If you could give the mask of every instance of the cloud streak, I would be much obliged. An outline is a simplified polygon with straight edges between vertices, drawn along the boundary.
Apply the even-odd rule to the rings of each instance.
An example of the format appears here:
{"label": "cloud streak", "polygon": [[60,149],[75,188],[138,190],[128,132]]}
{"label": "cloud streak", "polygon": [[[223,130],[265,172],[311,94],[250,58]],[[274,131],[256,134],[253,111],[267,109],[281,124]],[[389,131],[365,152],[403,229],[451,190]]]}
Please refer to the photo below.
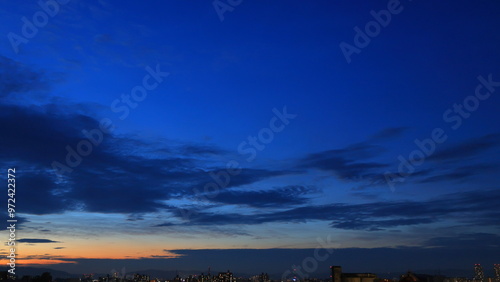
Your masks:
{"label": "cloud streak", "polygon": [[24,238],[26,239],[18,239],[17,242],[22,243],[38,244],[39,243],[59,243],[61,242],[51,240],[49,239],[30,238]]}
{"label": "cloud streak", "polygon": [[[500,199],[500,190],[491,190],[489,191],[456,193],[444,195],[438,198],[422,201],[409,201],[375,202],[364,204],[344,204],[310,205],[288,209],[283,211],[247,214],[211,212],[199,210],[192,215],[189,222],[176,224],[169,222],[157,225],[157,227],[164,226],[187,225],[192,226],[242,224],[253,225],[274,222],[305,222],[314,220],[331,221],[330,226],[337,229],[374,231],[441,222],[452,219],[461,225],[470,225],[471,221],[464,221],[461,215],[466,213],[469,220],[476,221],[478,226],[485,226],[498,227],[499,223],[490,220],[491,214],[500,212],[496,204]],[[173,211],[177,217],[182,218],[182,213],[178,211]]]}

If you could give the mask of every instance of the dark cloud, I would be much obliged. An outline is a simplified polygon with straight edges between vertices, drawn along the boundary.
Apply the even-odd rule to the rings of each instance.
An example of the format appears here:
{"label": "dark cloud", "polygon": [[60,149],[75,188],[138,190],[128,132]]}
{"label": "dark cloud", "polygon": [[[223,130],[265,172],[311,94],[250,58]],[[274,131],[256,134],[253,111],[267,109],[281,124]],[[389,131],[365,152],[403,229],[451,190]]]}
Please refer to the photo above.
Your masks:
{"label": "dark cloud", "polygon": [[180,154],[189,156],[192,155],[221,155],[227,153],[227,151],[221,149],[215,146],[203,145],[185,145],[180,148]]}
{"label": "dark cloud", "polygon": [[499,165],[492,163],[481,163],[477,164],[473,164],[454,168],[452,167],[439,168],[432,170],[428,169],[426,170],[422,170],[411,175],[415,177],[421,176],[422,177],[415,182],[422,183],[429,183],[447,181],[462,181],[471,177],[483,174],[486,172],[491,172],[498,169]]}
{"label": "dark cloud", "polygon": [[127,221],[139,221],[144,220],[144,218],[142,214],[130,214],[127,219]]}
{"label": "dark cloud", "polygon": [[287,186],[278,189],[255,191],[241,191],[227,190],[220,193],[211,201],[227,204],[246,205],[254,207],[260,207],[264,208],[275,207],[279,208],[282,207],[289,207],[295,205],[299,205],[307,203],[309,199],[305,196],[317,190],[313,187],[297,186]]}
{"label": "dark cloud", "polygon": [[[404,173],[409,169],[406,164],[401,176],[397,171],[392,173],[396,182],[399,176],[403,177],[405,183],[421,183],[425,184],[429,183],[446,182],[461,182],[470,181],[471,178],[493,172],[498,170],[499,166],[497,162],[497,152],[493,151],[488,154],[487,153],[500,145],[500,134],[496,133],[484,135],[478,138],[472,138],[455,145],[438,150],[426,158],[431,162],[425,162],[419,169],[419,166],[412,166],[415,171],[409,174],[409,177],[405,177]],[[385,183],[385,177],[382,182],[381,178],[377,179],[375,175],[372,175],[370,184],[360,185],[357,189],[362,189]],[[446,165],[441,164],[446,163]]]}
{"label": "dark cloud", "polygon": [[223,169],[211,170],[203,173],[200,184],[200,188],[204,187],[208,183],[216,183],[221,188],[225,188],[236,187],[245,185],[257,182],[265,179],[286,174],[292,173],[291,171],[279,170],[275,170],[252,168],[244,168],[236,175],[232,176],[227,173],[225,168]]}
{"label": "dark cloud", "polygon": [[385,184],[386,180],[383,174],[388,166],[388,164],[373,159],[380,156],[387,151],[385,148],[379,145],[373,145],[379,141],[386,141],[400,136],[409,128],[403,127],[395,127],[382,130],[366,140],[362,142],[347,146],[343,148],[324,151],[310,154],[300,160],[296,168],[309,169],[313,168],[331,172],[338,178],[342,180],[361,183],[354,189],[362,189],[369,187]]}
{"label": "dark cloud", "polygon": [[22,243],[33,243],[31,244],[40,243],[59,243],[61,242],[51,240],[49,239],[43,239],[31,238],[27,238],[25,239],[18,239],[17,242]]}
{"label": "dark cloud", "polygon": [[[83,207],[90,211],[108,210],[113,211],[120,210],[114,207],[122,205],[115,200],[122,200],[127,197],[127,193],[118,193],[117,181],[139,168],[152,170],[146,164],[137,166],[138,158],[127,158],[111,150],[106,150],[114,145],[116,141],[107,136],[99,147],[94,147],[92,154],[85,158],[79,166],[63,181],[58,180],[53,171],[51,165],[53,161],[65,162],[67,152],[65,148],[69,146],[75,147],[83,137],[80,130],[84,129],[91,130],[99,127],[94,119],[86,116],[49,112],[12,106],[0,106],[1,110],[0,117],[1,122],[0,130],[8,133],[0,140],[1,148],[0,159],[7,160],[17,160],[20,180],[27,187],[19,192],[23,197],[25,206],[23,210],[27,213],[39,214],[56,213]],[[128,182],[124,181],[122,185],[140,184],[132,178]],[[164,164],[171,162],[173,166],[178,163],[174,160],[164,160]],[[139,206],[141,199],[140,195],[135,197]],[[12,118],[16,120],[16,125],[8,121]],[[158,169],[154,169],[152,173],[158,173]],[[150,201],[143,204],[154,204]],[[98,204],[104,205],[99,209]],[[130,200],[128,204],[134,201]]]}
{"label": "dark cloud", "polygon": [[336,221],[334,220],[331,224],[332,227],[340,229],[357,230],[379,231],[388,228],[402,226],[423,224],[435,222],[437,220],[430,218],[413,218],[409,219],[402,219],[380,220],[361,220],[363,219],[347,221],[345,220]]}
{"label": "dark cloud", "polygon": [[303,168],[312,168],[329,171],[333,172],[337,177],[344,180],[355,181],[372,180],[372,177],[377,175],[379,171],[387,166],[386,164],[372,161],[367,161],[365,160],[381,154],[384,150],[382,147],[365,144],[358,144],[346,147],[342,149],[329,150],[317,153],[311,154],[301,160],[298,167]]}
{"label": "dark cloud", "polygon": [[5,97],[11,94],[15,94],[38,90],[47,89],[48,87],[47,79],[43,73],[34,71],[22,64],[8,58],[0,55],[0,97]]}
{"label": "dark cloud", "polygon": [[[305,222],[313,220],[319,220],[330,221],[332,227],[342,229],[375,231],[397,227],[432,223],[452,219],[466,225],[489,226],[500,226],[499,222],[491,221],[492,214],[500,212],[497,204],[500,199],[500,190],[487,190],[489,191],[456,193],[425,201],[410,201],[376,202],[364,204],[334,204],[296,207],[284,211],[248,214],[211,212],[204,210],[198,210],[190,215],[189,221],[177,225],[203,225],[259,224],[273,222]],[[179,218],[183,218],[183,211],[174,209],[172,213]],[[465,221],[460,215],[467,212],[469,221]],[[171,226],[176,225],[170,222],[156,226]]]}
{"label": "dark cloud", "polygon": [[57,193],[58,187],[55,183],[54,179],[48,174],[42,174],[30,171],[31,170],[25,171],[19,166],[16,172],[20,175],[17,179],[17,185],[23,188],[21,189],[17,189],[17,194],[16,196],[23,200],[18,202],[18,210],[28,214],[38,214],[36,215],[51,213],[62,213],[70,207],[74,205],[74,201],[65,198],[63,193]]}
{"label": "dark cloud", "polygon": [[[198,149],[192,144],[186,147],[194,153],[190,155],[180,155],[177,149],[177,144],[171,145],[168,141],[156,142],[148,142],[130,137],[104,134],[101,143],[93,148],[90,154],[81,158],[81,164],[76,167],[62,179],[58,178],[50,165],[55,161],[67,166],[66,160],[69,148],[76,151],[76,147],[85,137],[81,130],[91,131],[100,127],[98,121],[90,116],[68,112],[68,108],[48,107],[24,107],[0,104],[0,131],[5,133],[0,140],[0,162],[12,164],[16,163],[25,189],[20,191],[24,200],[23,209],[25,213],[39,214],[60,213],[66,210],[75,210],[97,212],[136,213],[153,212],[169,208],[160,202],[169,199],[173,196],[192,196],[196,194],[194,188],[203,191],[204,185],[215,181],[211,174],[217,175],[226,169],[212,170],[202,169],[207,161],[197,159],[196,154],[207,152],[215,153],[223,151],[203,145]],[[273,171],[262,169],[243,169],[239,175],[231,177],[225,188],[236,187],[286,173],[282,171]],[[149,154],[150,150],[161,150],[168,153],[160,155]],[[130,145],[134,144],[135,150],[130,150]]]}
{"label": "dark cloud", "polygon": [[461,171],[457,170],[452,172],[435,175],[418,181],[420,183],[429,183],[445,181],[458,181],[469,177],[475,174],[471,171]]}
{"label": "dark cloud", "polygon": [[453,168],[453,166],[443,167],[437,167],[434,169],[429,169],[421,170],[412,174],[412,176],[416,179],[415,183],[420,183],[427,184],[425,183],[446,182],[463,182],[471,177],[476,176],[481,174],[493,172],[498,170],[499,166],[498,164],[488,163],[481,163],[477,164],[474,164]]}
{"label": "dark cloud", "polygon": [[179,224],[176,224],[168,222],[166,222],[152,226],[155,227],[167,227],[172,226],[176,226]]}
{"label": "dark cloud", "polygon": [[428,157],[429,160],[437,161],[456,160],[463,160],[464,158],[476,156],[476,155],[484,152],[492,148],[496,147],[500,145],[500,134],[496,133],[497,134],[490,134],[482,136],[478,138],[471,139],[459,144],[436,152]]}

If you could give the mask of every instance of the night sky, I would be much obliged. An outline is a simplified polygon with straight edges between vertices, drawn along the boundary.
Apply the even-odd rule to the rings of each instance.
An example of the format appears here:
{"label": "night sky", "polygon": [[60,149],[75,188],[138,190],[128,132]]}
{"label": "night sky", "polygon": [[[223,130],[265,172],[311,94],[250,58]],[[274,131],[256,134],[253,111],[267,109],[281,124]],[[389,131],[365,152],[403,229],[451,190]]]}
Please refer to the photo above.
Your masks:
{"label": "night sky", "polygon": [[[500,259],[500,32],[499,1],[429,1],[425,0],[335,1],[259,1],[255,0],[173,1],[42,0],[38,1],[3,1],[0,8],[0,157],[2,182],[7,183],[7,169],[16,167],[17,257],[19,266],[49,267],[74,273],[154,269],[231,271],[252,274],[266,272],[281,275],[296,265],[312,277],[328,273],[328,265],[342,265],[345,270],[362,272],[433,271],[451,275],[461,270],[473,272],[473,263],[481,263],[489,271]],[[0,251],[5,266],[8,247],[4,243]],[[4,225],[8,214],[2,211]],[[1,200],[7,202],[6,190]],[[7,240],[8,231],[0,233]]]}

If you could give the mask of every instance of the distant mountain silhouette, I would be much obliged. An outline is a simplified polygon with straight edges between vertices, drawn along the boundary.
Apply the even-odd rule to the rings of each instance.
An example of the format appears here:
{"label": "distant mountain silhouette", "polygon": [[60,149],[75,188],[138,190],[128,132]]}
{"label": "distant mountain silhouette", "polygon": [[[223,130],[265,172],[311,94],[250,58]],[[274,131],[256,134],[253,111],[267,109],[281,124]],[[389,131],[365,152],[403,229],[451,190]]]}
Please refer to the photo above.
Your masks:
{"label": "distant mountain silhouette", "polygon": [[[41,275],[44,272],[50,272],[53,278],[53,279],[58,278],[78,278],[81,276],[77,274],[72,274],[64,271],[60,271],[48,268],[46,268],[26,267],[22,266],[23,267],[16,267],[16,275],[19,279],[26,275],[33,276]],[[0,271],[6,271],[10,268],[4,268],[2,267]]]}

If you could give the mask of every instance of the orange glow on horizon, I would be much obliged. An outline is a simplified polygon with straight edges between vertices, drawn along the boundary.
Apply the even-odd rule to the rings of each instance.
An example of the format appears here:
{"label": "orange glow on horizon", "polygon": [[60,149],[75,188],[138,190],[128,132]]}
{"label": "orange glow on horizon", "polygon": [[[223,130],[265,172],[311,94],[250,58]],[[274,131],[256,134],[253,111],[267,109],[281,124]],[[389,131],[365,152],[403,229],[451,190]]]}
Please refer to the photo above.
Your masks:
{"label": "orange glow on horizon", "polygon": [[[16,259],[15,264],[17,265],[15,266],[22,265],[43,265],[62,264],[75,264],[79,262],[74,261],[70,261],[54,259]],[[2,259],[1,264],[5,265],[9,264],[9,261],[5,259]]]}

